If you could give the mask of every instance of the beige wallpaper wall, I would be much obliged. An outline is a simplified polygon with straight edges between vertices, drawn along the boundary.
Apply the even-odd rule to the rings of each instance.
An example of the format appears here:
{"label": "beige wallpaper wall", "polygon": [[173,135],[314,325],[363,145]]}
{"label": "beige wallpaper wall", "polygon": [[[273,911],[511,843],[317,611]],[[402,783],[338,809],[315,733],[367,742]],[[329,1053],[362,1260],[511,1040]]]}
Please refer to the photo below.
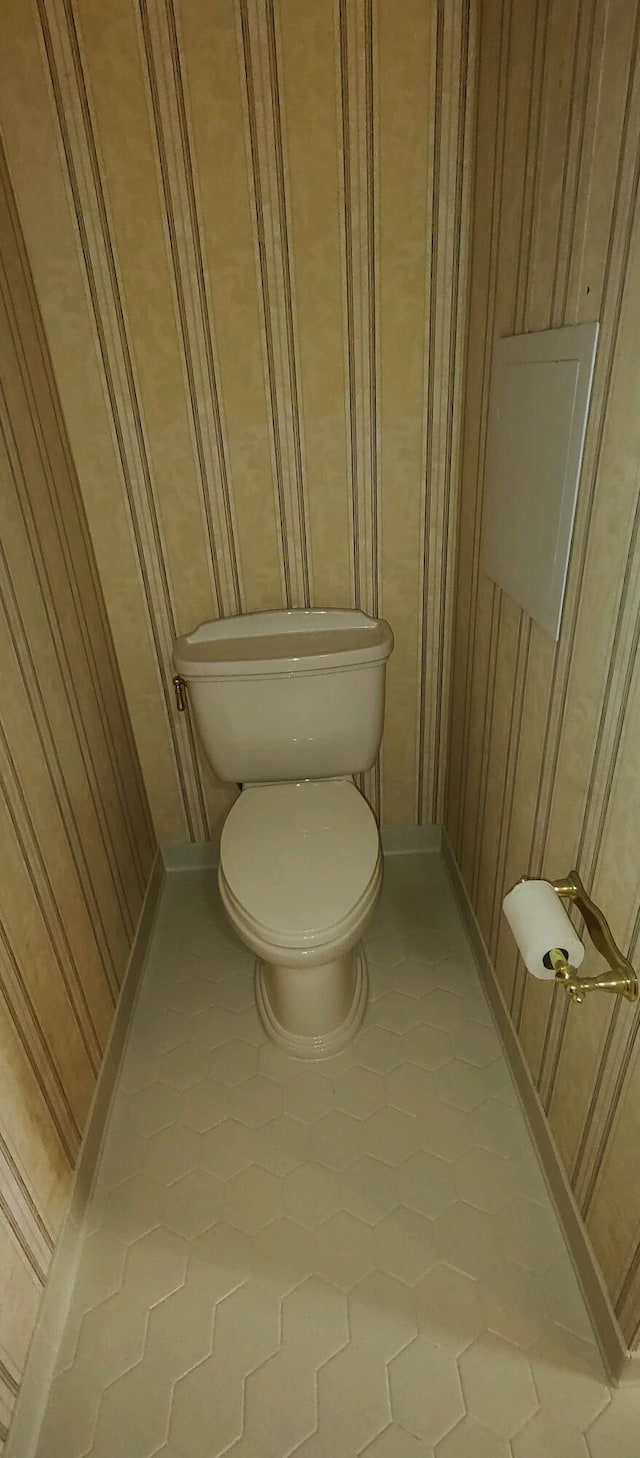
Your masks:
{"label": "beige wallpaper wall", "polygon": [[468,5],[460,0],[404,0],[401,12],[380,0],[216,0],[5,0],[0,10],[0,122],[157,833],[165,843],[214,836],[230,798],[200,763],[188,718],[174,712],[170,660],[172,640],[204,618],[281,605],[357,605],[389,616],[396,636],[382,766],[367,788],[388,826],[431,821],[441,816],[449,675],[461,362],[466,195],[463,165],[474,109],[465,83],[471,44]]}
{"label": "beige wallpaper wall", "polygon": [[3,668],[0,737],[0,1187],[0,1451],[4,1442],[53,1247],[65,1209],[73,1169],[153,856],[149,818],[87,530],[3,162],[0,155],[0,492],[3,504],[0,555],[0,662]]}
{"label": "beige wallpaper wall", "polygon": [[[480,51],[468,371],[447,826],[527,1057],[628,1342],[638,1341],[640,1323],[640,1009],[596,995],[581,1008],[525,975],[500,910],[503,893],[523,872],[557,877],[576,865],[636,966],[640,955],[640,663],[638,656],[640,593],[640,410],[640,220],[638,214],[638,137],[640,129],[639,8],[634,0],[483,0]],[[561,639],[556,646],[481,574],[478,557],[490,364],[494,336],[595,319],[602,323]]]}

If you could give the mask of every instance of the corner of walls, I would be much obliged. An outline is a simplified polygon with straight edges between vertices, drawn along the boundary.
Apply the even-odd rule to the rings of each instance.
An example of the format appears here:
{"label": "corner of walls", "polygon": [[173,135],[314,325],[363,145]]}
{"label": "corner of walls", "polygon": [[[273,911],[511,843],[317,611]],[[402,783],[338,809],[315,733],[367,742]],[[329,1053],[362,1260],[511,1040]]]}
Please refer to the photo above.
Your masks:
{"label": "corner of walls", "polygon": [[[438,853],[441,847],[442,830],[439,824],[426,824],[391,830],[381,829],[381,841],[385,857],[405,854]],[[219,861],[219,842],[204,842],[172,843],[163,845],[160,852],[166,873],[172,873],[217,868]]]}

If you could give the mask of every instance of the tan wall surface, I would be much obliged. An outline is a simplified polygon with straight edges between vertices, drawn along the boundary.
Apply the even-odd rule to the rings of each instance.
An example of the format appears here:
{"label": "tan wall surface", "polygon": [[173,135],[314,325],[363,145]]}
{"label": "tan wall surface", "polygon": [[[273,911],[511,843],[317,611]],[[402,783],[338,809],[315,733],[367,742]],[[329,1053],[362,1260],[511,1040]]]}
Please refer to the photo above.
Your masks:
{"label": "tan wall surface", "polygon": [[[640,664],[638,657],[640,590],[640,327],[640,222],[638,214],[638,137],[640,130],[639,8],[634,0],[483,0],[479,45],[478,114],[466,418],[464,445],[447,827],[524,1049],[629,1344],[638,1341],[640,1318],[640,1009],[601,995],[573,1008],[562,993],[525,975],[500,909],[504,891],[523,873],[558,878],[575,864],[630,958],[640,956]],[[561,638],[557,646],[482,574],[478,564],[489,375],[494,336],[596,319],[602,322]],[[591,953],[584,969],[593,973],[598,961]]]}
{"label": "tan wall surface", "polygon": [[55,1241],[66,1207],[71,1177],[154,854],[150,822],[84,516],[4,166],[0,156],[0,493],[2,501],[0,556],[0,659],[2,670],[0,742],[0,1212],[0,1450],[3,1445]]}
{"label": "tan wall surface", "polygon": [[205,618],[282,605],[358,605],[389,617],[395,633],[382,766],[366,788],[388,826],[441,819],[449,678],[458,410],[463,331],[461,220],[466,205],[462,164],[474,110],[464,83],[472,44],[467,2],[406,0],[401,12],[380,0],[169,0],[166,5],[143,0],[6,0],[0,10],[0,122],[156,829],[165,843],[215,836],[231,796],[201,764],[189,721],[174,712],[170,660],[173,638]]}

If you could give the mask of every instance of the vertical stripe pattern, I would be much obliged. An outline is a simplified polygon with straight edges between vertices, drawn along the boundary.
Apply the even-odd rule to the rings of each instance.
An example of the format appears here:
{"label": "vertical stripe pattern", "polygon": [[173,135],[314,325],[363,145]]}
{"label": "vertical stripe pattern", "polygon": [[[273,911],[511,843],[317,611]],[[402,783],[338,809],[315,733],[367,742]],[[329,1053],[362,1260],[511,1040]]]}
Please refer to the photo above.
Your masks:
{"label": "vertical stripe pattern", "polygon": [[[640,444],[636,395],[640,358],[637,327],[640,275],[638,8],[599,0],[535,0],[521,8],[511,0],[486,0],[481,8],[467,383],[461,494],[460,545],[446,817],[447,827],[527,1059],[626,1338],[637,1343],[640,1324],[640,1179],[635,1175],[640,1099],[640,1011],[602,996],[575,1008],[559,992],[526,976],[500,912],[504,892],[523,873],[555,878],[576,864],[624,949],[637,963],[640,922],[639,776]],[[600,338],[560,641],[553,643],[479,571],[488,364],[495,336],[600,319]],[[584,970],[595,973],[599,959],[589,950]]]}
{"label": "vertical stripe pattern", "polygon": [[[156,832],[164,843],[216,836],[234,792],[216,782],[204,764],[188,716],[177,715],[171,684],[172,640],[199,621],[255,608],[348,605],[390,616],[396,639],[383,756],[362,787],[385,824],[403,826],[441,818],[446,761],[464,348],[466,216],[470,201],[474,6],[411,0],[399,29],[380,0],[314,0],[302,10],[290,0],[111,0],[37,0],[34,8],[9,0],[0,20],[6,66],[0,82],[0,123],[86,510]],[[38,166],[30,163],[33,135],[38,137]]]}
{"label": "vertical stripe pattern", "polygon": [[3,847],[0,892],[0,1261],[4,1274],[0,1320],[0,1450],[7,1432],[54,1245],[58,1233],[152,859],[154,845],[147,803],[91,548],[4,159],[0,155],[0,470],[3,506],[0,557],[0,654],[2,661],[3,702],[0,729],[0,841]]}

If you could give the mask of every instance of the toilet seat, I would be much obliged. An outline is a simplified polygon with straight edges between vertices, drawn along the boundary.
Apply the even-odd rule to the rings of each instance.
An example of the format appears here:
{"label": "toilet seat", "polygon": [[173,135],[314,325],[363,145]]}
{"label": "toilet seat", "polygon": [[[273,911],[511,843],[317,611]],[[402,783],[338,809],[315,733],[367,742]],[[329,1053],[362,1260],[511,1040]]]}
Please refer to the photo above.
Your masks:
{"label": "toilet seat", "polygon": [[335,780],[253,786],[243,791],[229,813],[221,836],[219,876],[225,899],[240,932],[251,943],[257,939],[277,947],[312,951],[348,936],[352,928],[356,931],[380,887],[381,857],[378,827],[369,806],[351,780]]}

